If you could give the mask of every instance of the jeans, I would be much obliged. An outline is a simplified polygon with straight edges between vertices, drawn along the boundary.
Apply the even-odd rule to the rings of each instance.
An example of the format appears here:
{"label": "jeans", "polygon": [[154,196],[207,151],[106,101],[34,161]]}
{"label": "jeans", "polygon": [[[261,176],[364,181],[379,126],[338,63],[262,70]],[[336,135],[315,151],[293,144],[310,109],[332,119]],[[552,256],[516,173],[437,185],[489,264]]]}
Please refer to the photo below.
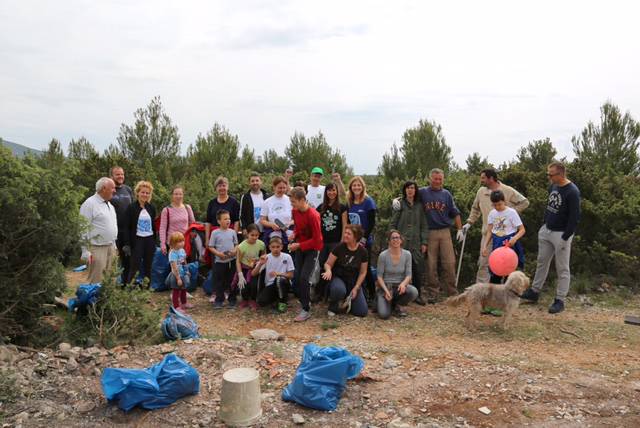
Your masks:
{"label": "jeans", "polygon": [[[340,312],[340,304],[346,297],[348,293],[350,293],[353,287],[348,288],[344,281],[340,277],[334,276],[329,285],[329,310],[335,313]],[[355,299],[351,301],[351,314],[361,317],[365,317],[368,313],[368,306],[361,286]]]}
{"label": "jeans", "polygon": [[387,319],[390,317],[392,309],[397,305],[402,306],[406,306],[418,297],[418,290],[411,284],[407,285],[404,294],[400,295],[398,292],[398,284],[391,285],[387,283],[387,286],[390,290],[392,294],[392,298],[391,302],[387,301],[384,296],[384,291],[380,288],[377,289],[377,310],[378,314],[381,319]]}

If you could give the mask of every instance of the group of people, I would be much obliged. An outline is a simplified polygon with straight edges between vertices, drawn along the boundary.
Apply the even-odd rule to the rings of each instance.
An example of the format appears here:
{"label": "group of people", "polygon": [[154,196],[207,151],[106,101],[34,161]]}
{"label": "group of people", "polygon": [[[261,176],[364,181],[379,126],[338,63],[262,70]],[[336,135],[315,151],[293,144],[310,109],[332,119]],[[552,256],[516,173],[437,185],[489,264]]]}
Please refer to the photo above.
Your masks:
{"label": "group of people", "polygon": [[[229,181],[221,176],[213,183],[217,195],[208,203],[204,227],[204,259],[211,262],[210,278],[213,284],[211,301],[215,309],[236,307],[238,293],[242,296],[239,308],[271,307],[280,312],[287,312],[290,290],[299,298],[301,308],[295,320],[301,322],[311,318],[311,303],[324,299],[328,301],[328,316],[344,313],[366,317],[370,308],[385,320],[392,315],[406,316],[406,306],[412,302],[424,305],[438,302],[442,294],[457,295],[456,260],[451,228],[456,227],[456,241],[462,242],[471,226],[482,217],[482,237],[478,260],[477,283],[498,282],[505,280],[492,273],[488,265],[488,257],[492,249],[506,245],[518,253],[518,267],[524,268],[524,252],[520,241],[526,232],[519,214],[530,205],[525,196],[500,181],[494,168],[484,169],[479,176],[481,184],[464,225],[452,194],[444,188],[445,173],[437,168],[430,171],[428,185],[422,188],[413,180],[403,184],[401,197],[393,200],[387,247],[379,255],[374,268],[371,257],[377,209],[376,202],[368,195],[365,180],[357,175],[344,185],[339,174],[332,172],[330,181],[323,186],[324,170],[317,166],[311,170],[310,183],[291,183],[292,170],[272,180],[272,195],[264,189],[261,176],[254,172],[249,178],[249,189],[238,200],[229,194]],[[186,292],[190,279],[186,267],[185,234],[197,222],[193,211],[184,201],[184,189],[178,185],[172,190],[171,203],[158,214],[152,203],[153,185],[147,181],[139,181],[133,190],[125,184],[124,169],[116,166],[111,169],[110,177],[99,178],[95,193],[82,204],[80,212],[89,223],[82,255],[89,265],[89,282],[100,282],[104,271],[110,268],[117,254],[121,264],[123,283],[131,283],[141,271],[149,277],[157,241],[172,267],[166,283],[173,289],[172,301],[175,308],[184,312],[190,308]],[[572,241],[580,216],[580,195],[577,186],[566,178],[565,165],[554,161],[546,170],[551,184],[543,225],[539,230],[537,267],[532,286],[520,297],[536,303],[554,257],[558,279],[556,297],[548,312],[557,313],[563,310],[570,283],[569,261]]]}

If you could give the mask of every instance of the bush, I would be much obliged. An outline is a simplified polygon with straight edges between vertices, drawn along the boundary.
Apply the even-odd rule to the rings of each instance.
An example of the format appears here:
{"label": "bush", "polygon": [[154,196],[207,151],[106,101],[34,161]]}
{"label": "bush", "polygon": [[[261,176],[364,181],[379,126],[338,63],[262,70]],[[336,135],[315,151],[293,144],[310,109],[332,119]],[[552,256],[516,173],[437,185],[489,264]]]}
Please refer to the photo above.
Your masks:
{"label": "bush", "polygon": [[12,156],[6,148],[0,146],[0,231],[0,328],[0,335],[15,341],[30,341],[43,326],[44,304],[53,302],[55,295],[60,293],[67,286],[61,261],[65,252],[78,245],[81,231],[78,208],[81,197],[67,177],[71,173],[63,169],[48,170],[40,167],[32,159],[20,160]]}
{"label": "bush", "polygon": [[159,343],[162,338],[160,327],[162,314],[148,305],[153,292],[136,287],[128,286],[124,288],[116,282],[119,272],[114,266],[113,272],[106,272],[103,280],[99,298],[94,306],[88,307],[87,314],[70,315],[65,323],[62,334],[65,340],[81,345],[89,345],[94,341],[106,347],[111,347],[121,344]]}

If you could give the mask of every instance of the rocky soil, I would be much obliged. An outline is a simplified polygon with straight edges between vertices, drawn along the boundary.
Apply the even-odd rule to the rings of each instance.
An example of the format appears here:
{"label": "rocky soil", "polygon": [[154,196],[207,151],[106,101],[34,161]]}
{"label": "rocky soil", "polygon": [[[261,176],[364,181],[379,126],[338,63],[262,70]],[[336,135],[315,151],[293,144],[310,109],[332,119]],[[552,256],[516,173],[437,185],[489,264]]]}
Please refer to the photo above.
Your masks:
{"label": "rocky soil", "polygon": [[[640,328],[622,324],[624,313],[640,313],[640,299],[627,300],[622,307],[612,308],[605,302],[583,298],[570,301],[566,312],[557,316],[547,315],[545,306],[521,306],[510,330],[505,332],[496,326],[497,318],[487,317],[475,333],[464,330],[461,311],[438,305],[424,308],[412,305],[409,318],[380,321],[373,316],[363,319],[340,316],[328,319],[322,307],[314,308],[313,318],[302,325],[292,322],[296,307],[295,303],[288,314],[231,310],[213,311],[204,296],[196,295],[192,314],[200,326],[204,338],[143,347],[129,346],[106,349],[95,347],[84,349],[61,343],[56,349],[35,349],[0,346],[0,422],[1,426],[40,427],[182,426],[191,427],[223,426],[218,417],[222,373],[240,365],[260,370],[263,415],[256,426],[396,427],[591,426],[640,427]],[[200,372],[201,392],[160,410],[148,411],[136,409],[126,414],[105,401],[100,385],[101,370],[107,367],[143,368],[155,363],[174,351]],[[280,393],[293,377],[305,343],[342,346],[366,360],[363,375],[349,384],[336,412],[325,413],[281,401]],[[256,340],[250,332],[263,327],[279,332],[268,340]],[[167,301],[167,294],[157,294],[157,302]]]}

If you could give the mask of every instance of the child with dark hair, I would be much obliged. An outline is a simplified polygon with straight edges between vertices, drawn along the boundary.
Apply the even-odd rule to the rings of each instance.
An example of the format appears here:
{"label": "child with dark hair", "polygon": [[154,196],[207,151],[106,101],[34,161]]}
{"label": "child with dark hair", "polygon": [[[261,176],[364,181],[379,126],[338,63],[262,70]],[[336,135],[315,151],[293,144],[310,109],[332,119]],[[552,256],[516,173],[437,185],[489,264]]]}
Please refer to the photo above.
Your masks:
{"label": "child with dark hair", "polygon": [[236,261],[236,271],[231,286],[232,289],[236,288],[240,289],[242,297],[242,301],[239,308],[244,308],[249,307],[255,311],[257,308],[257,294],[258,276],[254,276],[250,274],[261,256],[266,253],[266,248],[264,242],[259,240],[260,234],[259,228],[254,224],[249,224],[246,228],[245,240],[240,243],[237,248]]}
{"label": "child with dark hair", "polygon": [[[524,268],[524,251],[522,245],[519,240],[525,233],[525,228],[516,210],[507,206],[505,202],[505,197],[502,191],[496,190],[491,193],[490,199],[494,207],[490,212],[488,216],[487,245],[483,250],[483,255],[487,257],[490,252],[488,247],[491,246],[491,251],[506,245],[514,250],[518,256],[518,266],[520,269]],[[490,283],[501,283],[504,278],[496,275],[490,271],[491,276]]]}
{"label": "child with dark hair", "polygon": [[236,251],[236,247],[238,243],[236,231],[230,228],[231,222],[230,213],[226,210],[219,210],[216,215],[217,220],[219,224],[219,229],[214,230],[211,234],[208,247],[209,252],[215,256],[212,273],[216,296],[213,305],[214,309],[220,309],[224,307],[225,292],[228,292],[228,308],[235,308],[237,290],[230,289],[235,265]]}
{"label": "child with dark hair", "polygon": [[280,237],[275,236],[270,239],[269,244],[270,253],[266,255],[262,255],[251,272],[252,276],[257,278],[260,274],[260,272],[265,271],[265,286],[259,294],[257,298],[257,302],[259,306],[263,307],[271,305],[277,302],[277,308],[278,312],[283,313],[287,311],[287,297],[295,269],[293,261],[290,255],[282,252],[283,247],[283,243]]}

